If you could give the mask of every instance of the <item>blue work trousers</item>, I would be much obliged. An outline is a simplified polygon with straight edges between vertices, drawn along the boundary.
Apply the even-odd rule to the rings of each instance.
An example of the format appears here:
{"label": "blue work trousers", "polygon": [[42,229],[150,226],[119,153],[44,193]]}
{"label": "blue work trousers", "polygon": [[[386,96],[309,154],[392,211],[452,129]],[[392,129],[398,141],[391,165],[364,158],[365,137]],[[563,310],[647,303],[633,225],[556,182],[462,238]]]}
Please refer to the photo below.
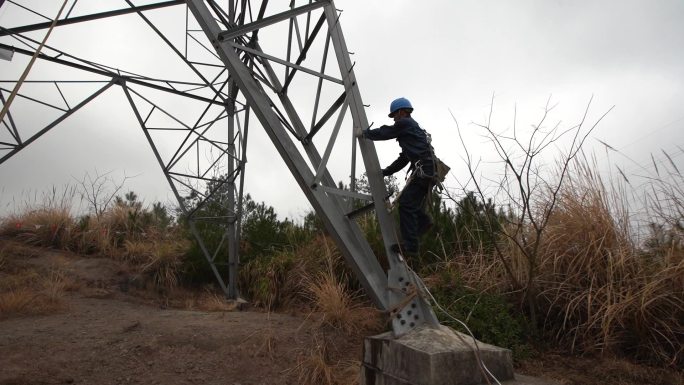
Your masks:
{"label": "blue work trousers", "polygon": [[403,191],[399,199],[400,229],[404,245],[404,251],[408,253],[415,254],[419,252],[419,238],[432,224],[432,219],[425,211],[425,205],[427,198],[432,186],[432,182],[431,178],[425,177],[415,177],[409,183]]}

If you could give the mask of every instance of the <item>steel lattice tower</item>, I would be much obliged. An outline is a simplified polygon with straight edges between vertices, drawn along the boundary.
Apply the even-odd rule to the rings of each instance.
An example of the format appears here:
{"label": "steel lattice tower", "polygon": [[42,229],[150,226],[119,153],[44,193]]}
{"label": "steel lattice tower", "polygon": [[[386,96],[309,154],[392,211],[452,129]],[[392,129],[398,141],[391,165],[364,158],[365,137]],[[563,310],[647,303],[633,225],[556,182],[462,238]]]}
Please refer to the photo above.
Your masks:
{"label": "steel lattice tower", "polygon": [[[377,307],[390,313],[395,334],[402,334],[420,324],[437,324],[436,317],[422,295],[414,273],[407,268],[400,255],[390,249],[396,243],[393,220],[387,211],[385,187],[373,142],[357,137],[369,125],[341,27],[341,13],[331,0],[278,2],[239,0],[222,1],[206,0],[142,1],[121,0],[118,5],[101,5],[100,10],[77,0],[69,1],[65,12],[56,21],[55,31],[73,24],[90,26],[96,34],[98,22],[136,15],[158,37],[158,41],[187,69],[183,75],[131,72],[72,53],[69,49],[47,43],[38,56],[39,61],[80,74],[89,80],[30,77],[23,83],[31,85],[35,93],[20,91],[0,125],[0,165],[113,86],[120,87],[222,289],[230,299],[238,297],[237,278],[244,184],[246,173],[248,133],[258,128],[266,133],[348,263]],[[29,13],[38,19],[35,23],[0,25],[0,56],[33,56],[40,43],[30,34],[48,30],[53,22],[36,5],[30,6],[18,0],[0,1],[0,11]],[[389,271],[383,270],[355,219],[364,209],[353,210],[352,202],[376,212],[389,262]],[[344,147],[351,189],[338,188],[330,166],[331,157],[338,147]],[[183,9],[186,25],[173,25],[182,29],[182,39],[177,39],[165,29],[168,24],[157,15],[167,9]],[[215,225],[225,228],[223,239],[211,248],[197,228]],[[30,114],[38,107],[49,110],[51,119],[39,126],[31,125],[22,114]],[[367,172],[370,194],[354,191],[357,168]],[[0,79],[0,99],[4,106],[18,79]],[[184,99],[189,107],[180,111],[166,107],[157,98]],[[90,91],[69,97],[67,84],[88,84]],[[218,264],[218,253],[228,246],[228,267]],[[347,134],[353,143],[340,143],[341,132]],[[221,215],[207,216],[208,206]],[[50,9],[63,2],[55,0]],[[0,72],[6,64],[0,60]],[[357,152],[361,161],[357,166]]]}

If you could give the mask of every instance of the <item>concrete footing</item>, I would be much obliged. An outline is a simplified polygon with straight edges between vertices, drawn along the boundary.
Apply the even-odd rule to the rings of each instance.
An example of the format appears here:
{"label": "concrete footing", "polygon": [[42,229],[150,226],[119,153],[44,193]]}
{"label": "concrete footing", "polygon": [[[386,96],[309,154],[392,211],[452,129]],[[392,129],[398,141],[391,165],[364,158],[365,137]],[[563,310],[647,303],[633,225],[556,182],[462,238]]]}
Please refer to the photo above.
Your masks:
{"label": "concrete footing", "polygon": [[[471,385],[488,384],[478,363],[472,337],[459,333],[461,338],[451,328],[441,325],[437,327],[419,327],[399,338],[394,338],[390,332],[366,338],[364,342],[364,353],[361,377],[361,385]],[[479,354],[486,367],[500,382],[515,381],[511,351],[491,345],[478,342]]]}

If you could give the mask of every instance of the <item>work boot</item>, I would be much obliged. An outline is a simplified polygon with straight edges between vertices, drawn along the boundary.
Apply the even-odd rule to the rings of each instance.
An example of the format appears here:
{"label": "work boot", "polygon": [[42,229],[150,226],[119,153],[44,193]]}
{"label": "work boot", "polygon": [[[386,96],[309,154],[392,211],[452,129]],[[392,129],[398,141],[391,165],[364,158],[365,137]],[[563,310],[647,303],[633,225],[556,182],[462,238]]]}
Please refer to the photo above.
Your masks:
{"label": "work boot", "polygon": [[401,253],[404,248],[404,245],[402,244],[393,244],[390,246],[390,250],[393,252],[397,253]]}
{"label": "work boot", "polygon": [[415,250],[407,248],[406,245],[402,244],[394,244],[390,246],[390,250],[396,253],[398,253],[405,257],[417,257],[419,253],[418,250]]}

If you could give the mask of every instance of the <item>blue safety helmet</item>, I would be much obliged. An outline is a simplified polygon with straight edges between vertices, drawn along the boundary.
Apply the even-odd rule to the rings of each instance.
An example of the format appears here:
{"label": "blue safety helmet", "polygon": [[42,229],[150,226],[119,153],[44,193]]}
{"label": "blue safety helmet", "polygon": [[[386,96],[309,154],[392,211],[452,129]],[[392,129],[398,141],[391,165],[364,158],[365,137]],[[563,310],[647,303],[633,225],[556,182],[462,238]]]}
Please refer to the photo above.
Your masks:
{"label": "blue safety helmet", "polygon": [[402,98],[395,99],[395,100],[391,102],[390,109],[389,117],[392,118],[398,110],[403,109],[407,109],[411,110],[408,112],[413,112],[413,107],[408,99],[402,97]]}

